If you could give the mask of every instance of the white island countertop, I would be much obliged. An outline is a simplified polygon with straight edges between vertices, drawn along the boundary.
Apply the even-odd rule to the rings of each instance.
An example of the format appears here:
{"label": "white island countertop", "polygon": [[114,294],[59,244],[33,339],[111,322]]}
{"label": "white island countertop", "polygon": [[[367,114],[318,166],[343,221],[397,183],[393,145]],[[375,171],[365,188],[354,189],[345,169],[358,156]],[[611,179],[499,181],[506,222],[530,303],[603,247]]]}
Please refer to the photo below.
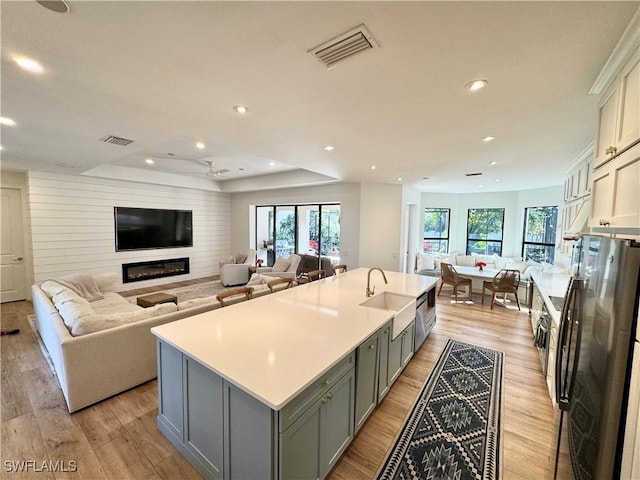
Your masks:
{"label": "white island countertop", "polygon": [[[367,268],[362,268],[296,287],[152,328],[152,333],[275,410],[279,410],[325,372],[351,352],[392,317],[394,312],[358,305],[366,300]],[[385,284],[379,271],[372,271],[371,285],[376,287],[376,295],[385,291],[417,297],[435,285],[437,279],[432,277],[394,272],[385,272],[389,284]]]}

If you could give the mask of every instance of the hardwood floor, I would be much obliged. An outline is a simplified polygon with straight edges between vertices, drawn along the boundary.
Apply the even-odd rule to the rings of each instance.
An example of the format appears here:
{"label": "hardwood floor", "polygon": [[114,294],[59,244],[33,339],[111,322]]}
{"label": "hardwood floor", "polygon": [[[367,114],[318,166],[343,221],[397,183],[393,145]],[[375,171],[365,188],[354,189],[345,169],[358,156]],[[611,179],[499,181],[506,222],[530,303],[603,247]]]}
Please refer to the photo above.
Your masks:
{"label": "hardwood floor", "polygon": [[[39,478],[123,479],[128,478],[188,479],[201,478],[156,428],[157,402],[157,381],[152,381],[73,414],[68,413],[60,389],[25,318],[33,312],[30,302],[15,302],[1,305],[1,328],[20,328],[21,334],[1,337],[1,478]],[[444,294],[438,298],[436,327],[359,433],[329,477],[333,480],[352,480],[373,478],[448,338],[452,338],[505,352],[503,436],[503,479],[547,479],[552,477],[552,445],[554,441],[553,412],[536,351],[532,344],[531,327],[526,307],[520,312],[498,306],[491,310],[476,297],[473,304],[452,304]],[[32,460],[40,470],[20,473],[8,472],[7,462]],[[69,471],[72,460],[77,467],[75,472],[42,471],[42,462],[58,463]],[[142,289],[135,294],[146,293],[151,289]]]}

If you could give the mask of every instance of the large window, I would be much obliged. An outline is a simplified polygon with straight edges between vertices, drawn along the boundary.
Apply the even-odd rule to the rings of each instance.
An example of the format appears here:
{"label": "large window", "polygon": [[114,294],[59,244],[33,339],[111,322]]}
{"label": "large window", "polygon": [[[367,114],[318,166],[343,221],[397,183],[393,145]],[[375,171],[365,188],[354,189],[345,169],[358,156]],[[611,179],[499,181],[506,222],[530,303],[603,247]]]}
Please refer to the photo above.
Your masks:
{"label": "large window", "polygon": [[504,219],[504,209],[469,209],[467,223],[467,245],[466,250],[467,254],[473,254],[490,255],[494,254],[501,255],[502,250]]}
{"label": "large window", "polygon": [[341,206],[337,204],[312,204],[310,205],[273,205],[256,207],[256,244],[257,258],[263,259],[267,265],[271,266],[277,256],[287,257],[293,253],[329,257],[334,265],[340,263],[340,214]]}
{"label": "large window", "polygon": [[523,238],[522,257],[526,260],[532,260],[538,262],[544,262],[553,263],[554,259],[556,235],[556,230],[558,206],[548,206],[546,207],[533,207],[525,208],[525,215],[523,233]]}
{"label": "large window", "polygon": [[424,215],[423,250],[426,253],[447,253],[449,249],[449,231],[450,209],[442,208],[425,208]]}

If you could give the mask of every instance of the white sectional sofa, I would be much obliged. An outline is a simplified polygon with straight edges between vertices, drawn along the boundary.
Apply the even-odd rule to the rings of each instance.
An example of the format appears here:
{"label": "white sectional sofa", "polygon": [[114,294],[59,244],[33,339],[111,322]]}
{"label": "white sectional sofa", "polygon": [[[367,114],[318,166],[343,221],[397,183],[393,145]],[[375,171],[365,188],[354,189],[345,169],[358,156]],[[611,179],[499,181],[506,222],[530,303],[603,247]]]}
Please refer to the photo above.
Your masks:
{"label": "white sectional sofa", "polygon": [[[35,313],[35,326],[50,356],[70,413],[71,413],[157,377],[156,348],[155,337],[149,332],[152,327],[215,309],[221,306],[214,296],[189,300],[179,304],[167,303],[144,309],[112,291],[118,280],[116,275],[87,275],[95,280],[94,288],[78,293],[64,284],[51,280],[32,286],[32,297]],[[256,279],[254,283],[254,296],[264,295],[271,292],[265,284]]]}

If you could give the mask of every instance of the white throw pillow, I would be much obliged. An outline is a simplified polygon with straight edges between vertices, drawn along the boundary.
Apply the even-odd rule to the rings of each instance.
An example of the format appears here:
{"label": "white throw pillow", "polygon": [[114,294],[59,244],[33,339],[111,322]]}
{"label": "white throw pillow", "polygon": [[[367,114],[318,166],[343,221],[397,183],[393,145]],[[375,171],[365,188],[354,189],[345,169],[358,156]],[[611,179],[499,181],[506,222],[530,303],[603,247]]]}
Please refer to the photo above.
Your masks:
{"label": "white throw pillow", "polygon": [[528,266],[529,266],[529,262],[527,261],[522,262],[520,261],[510,260],[505,268],[518,270],[520,273],[524,273]]}
{"label": "white throw pillow", "polygon": [[476,262],[476,256],[474,255],[456,255],[455,260],[457,266],[471,266],[471,267],[475,266]]}
{"label": "white throw pillow", "polygon": [[57,294],[61,293],[65,291],[71,291],[71,290],[55,281],[51,280],[46,280],[40,286],[47,296],[51,299]]}
{"label": "white throw pillow", "polygon": [[245,253],[237,253],[234,257],[236,265],[237,264],[242,264],[246,261],[247,257],[247,254]]}
{"label": "white throw pillow", "polygon": [[455,265],[455,261],[456,255],[454,254],[440,254],[434,258],[435,269],[440,269],[441,267],[440,263],[448,263],[454,265]]}
{"label": "white throw pillow", "polygon": [[417,271],[427,270],[431,270],[435,269],[435,260],[433,256],[429,254],[417,253],[417,257],[416,268]]}
{"label": "white throw pillow", "polygon": [[483,262],[485,263],[487,268],[494,268],[495,266],[496,255],[476,255],[476,262]]}
{"label": "white throw pillow", "polygon": [[277,273],[279,273],[286,272],[289,266],[290,262],[286,259],[283,257],[278,256],[272,268],[272,272]]}

